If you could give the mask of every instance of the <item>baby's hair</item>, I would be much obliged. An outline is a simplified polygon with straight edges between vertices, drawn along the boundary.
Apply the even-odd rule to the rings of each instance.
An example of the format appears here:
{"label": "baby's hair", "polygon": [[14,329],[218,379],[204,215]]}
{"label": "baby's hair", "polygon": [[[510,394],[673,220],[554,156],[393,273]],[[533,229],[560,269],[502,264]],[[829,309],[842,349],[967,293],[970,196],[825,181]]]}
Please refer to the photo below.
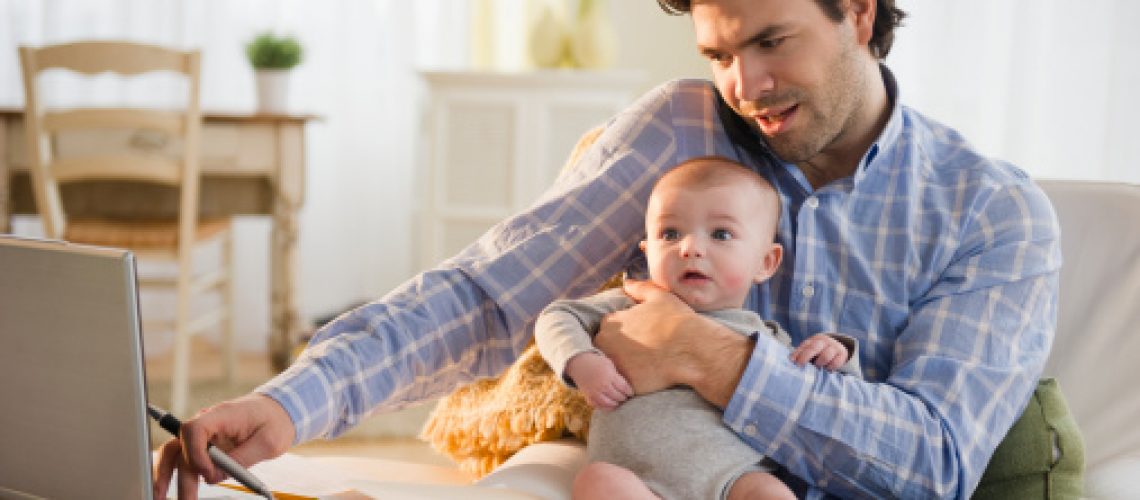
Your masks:
{"label": "baby's hair", "polygon": [[778,228],[782,205],[780,197],[771,183],[752,169],[736,160],[727,157],[711,155],[690,158],[680,163],[664,174],[657,182],[654,189],[665,183],[678,183],[684,186],[697,188],[715,186],[741,181],[750,182],[761,192],[767,192],[775,202],[773,228]]}

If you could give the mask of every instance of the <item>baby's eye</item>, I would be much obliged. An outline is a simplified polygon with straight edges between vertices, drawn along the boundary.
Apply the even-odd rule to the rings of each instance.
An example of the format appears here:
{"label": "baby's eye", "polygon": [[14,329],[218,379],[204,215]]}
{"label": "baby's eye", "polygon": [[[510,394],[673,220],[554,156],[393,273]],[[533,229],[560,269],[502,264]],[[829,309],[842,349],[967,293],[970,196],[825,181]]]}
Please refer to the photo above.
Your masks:
{"label": "baby's eye", "polygon": [[680,233],[675,229],[663,229],[660,234],[660,239],[668,241],[674,241],[680,239]]}
{"label": "baby's eye", "polygon": [[711,237],[715,240],[720,240],[724,241],[729,240],[733,238],[733,234],[729,230],[725,229],[716,229],[711,233]]}

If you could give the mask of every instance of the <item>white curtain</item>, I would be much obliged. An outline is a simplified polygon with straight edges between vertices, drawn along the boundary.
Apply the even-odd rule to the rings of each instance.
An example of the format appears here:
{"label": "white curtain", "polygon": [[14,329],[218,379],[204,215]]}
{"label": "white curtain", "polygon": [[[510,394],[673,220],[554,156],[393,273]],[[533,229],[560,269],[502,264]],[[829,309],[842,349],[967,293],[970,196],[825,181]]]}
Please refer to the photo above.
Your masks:
{"label": "white curtain", "polygon": [[[23,94],[16,48],[20,44],[39,45],[86,39],[126,39],[203,51],[202,107],[206,110],[252,112],[255,102],[253,73],[244,57],[244,44],[257,33],[266,30],[296,35],[305,49],[304,61],[293,73],[289,101],[290,110],[322,117],[307,129],[307,191],[300,219],[297,299],[303,319],[331,313],[359,300],[377,297],[413,274],[410,239],[418,123],[416,67],[458,67],[466,64],[467,13],[465,0],[323,0],[318,2],[298,0],[0,0],[0,107],[22,107]],[[236,321],[242,350],[263,350],[268,329],[268,219],[263,217],[240,218],[236,229],[238,310]],[[94,86],[73,86],[64,74],[60,81],[44,82],[52,98],[158,104],[176,93],[152,82],[144,93],[117,80],[98,81]]]}
{"label": "white curtain", "polygon": [[1140,58],[1135,53],[1140,44],[1140,3],[1133,0],[1085,0],[1078,2],[1055,0],[902,0],[898,4],[910,13],[888,60],[900,81],[904,102],[958,129],[985,153],[1011,161],[1038,177],[1125,181],[1140,184],[1140,92]]}

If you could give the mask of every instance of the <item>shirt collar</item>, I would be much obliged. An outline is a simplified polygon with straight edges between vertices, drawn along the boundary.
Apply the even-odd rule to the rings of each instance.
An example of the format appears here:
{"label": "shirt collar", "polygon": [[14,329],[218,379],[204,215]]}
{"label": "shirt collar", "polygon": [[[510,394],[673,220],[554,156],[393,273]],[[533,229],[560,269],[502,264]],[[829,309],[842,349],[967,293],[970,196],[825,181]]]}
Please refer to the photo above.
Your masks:
{"label": "shirt collar", "polygon": [[861,159],[853,180],[857,184],[874,165],[883,164],[889,155],[879,154],[885,151],[889,151],[897,144],[902,133],[903,125],[902,109],[899,98],[899,91],[897,82],[891,71],[884,64],[879,65],[891,110],[890,116],[886,125]]}

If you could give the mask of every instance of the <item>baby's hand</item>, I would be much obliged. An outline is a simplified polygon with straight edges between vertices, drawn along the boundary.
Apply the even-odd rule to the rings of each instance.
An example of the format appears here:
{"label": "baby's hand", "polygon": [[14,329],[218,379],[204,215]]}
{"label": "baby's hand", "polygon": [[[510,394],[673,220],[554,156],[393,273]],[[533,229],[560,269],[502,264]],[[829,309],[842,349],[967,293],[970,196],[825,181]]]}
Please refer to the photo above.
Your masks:
{"label": "baby's hand", "polygon": [[589,404],[596,408],[604,410],[612,410],[627,399],[635,394],[629,382],[617,370],[612,360],[601,354],[594,352],[583,352],[572,357],[565,368],[566,373],[582,392]]}
{"label": "baby's hand", "polygon": [[849,354],[845,346],[833,337],[825,334],[817,334],[802,342],[791,354],[791,360],[799,366],[803,366],[810,361],[818,367],[834,371],[847,362]]}

